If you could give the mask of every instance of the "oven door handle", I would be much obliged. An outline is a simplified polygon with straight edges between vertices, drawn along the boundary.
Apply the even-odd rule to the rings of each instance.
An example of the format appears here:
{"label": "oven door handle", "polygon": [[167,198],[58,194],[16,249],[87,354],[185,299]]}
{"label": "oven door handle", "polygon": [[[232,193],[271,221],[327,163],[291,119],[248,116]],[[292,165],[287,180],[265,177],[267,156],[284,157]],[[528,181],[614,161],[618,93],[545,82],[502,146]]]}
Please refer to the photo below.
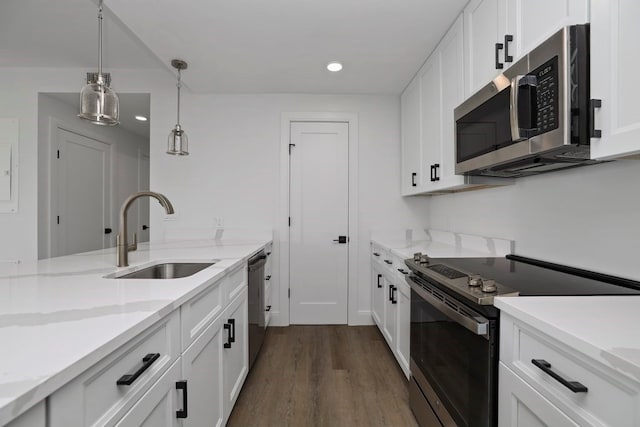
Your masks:
{"label": "oven door handle", "polygon": [[411,288],[415,292],[428,303],[439,311],[470,331],[475,334],[489,339],[489,320],[481,316],[470,317],[455,310],[445,303],[424,290],[422,286],[417,283],[410,277],[405,277]]}

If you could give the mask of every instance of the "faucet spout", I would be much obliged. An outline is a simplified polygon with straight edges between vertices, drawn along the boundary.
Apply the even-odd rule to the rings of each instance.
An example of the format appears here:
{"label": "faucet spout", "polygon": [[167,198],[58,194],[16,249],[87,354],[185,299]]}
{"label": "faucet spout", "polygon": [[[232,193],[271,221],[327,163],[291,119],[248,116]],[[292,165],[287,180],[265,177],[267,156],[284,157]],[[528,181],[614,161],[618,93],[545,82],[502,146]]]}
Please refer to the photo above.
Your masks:
{"label": "faucet spout", "polygon": [[[141,197],[151,197],[157,199],[160,204],[168,215],[174,214],[174,209],[172,204],[163,194],[150,191],[144,191],[142,192],[134,193],[125,200],[120,210],[120,225],[119,232],[117,236],[117,266],[120,267],[128,266],[128,253],[131,249],[128,243],[127,216],[128,209],[135,200]],[[137,242],[134,233],[134,249]]]}

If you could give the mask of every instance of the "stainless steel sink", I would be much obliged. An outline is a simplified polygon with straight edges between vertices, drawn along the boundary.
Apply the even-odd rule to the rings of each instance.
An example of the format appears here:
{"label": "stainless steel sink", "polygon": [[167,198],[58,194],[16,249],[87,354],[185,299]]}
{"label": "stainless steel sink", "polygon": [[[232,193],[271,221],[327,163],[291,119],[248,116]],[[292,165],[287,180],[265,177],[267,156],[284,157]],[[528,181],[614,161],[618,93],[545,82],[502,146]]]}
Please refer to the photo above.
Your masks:
{"label": "stainless steel sink", "polygon": [[113,278],[120,279],[172,279],[188,277],[210,266],[215,264],[215,262],[171,262],[153,265],[134,272],[121,275],[117,275]]}

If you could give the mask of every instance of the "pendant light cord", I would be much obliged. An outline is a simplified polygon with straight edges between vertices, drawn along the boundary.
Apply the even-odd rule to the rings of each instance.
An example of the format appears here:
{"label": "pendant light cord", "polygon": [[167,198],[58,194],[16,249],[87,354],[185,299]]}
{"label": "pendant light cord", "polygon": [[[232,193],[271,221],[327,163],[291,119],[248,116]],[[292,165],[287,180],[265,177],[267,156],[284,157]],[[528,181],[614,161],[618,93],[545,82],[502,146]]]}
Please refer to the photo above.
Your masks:
{"label": "pendant light cord", "polygon": [[99,3],[98,26],[98,36],[99,42],[98,51],[99,55],[98,70],[98,81],[102,83],[102,22],[103,18],[102,14],[103,8],[103,0],[100,0]]}
{"label": "pendant light cord", "polygon": [[177,124],[179,127],[180,123],[180,101],[181,81],[181,70],[182,69],[178,68],[178,72],[177,91]]}

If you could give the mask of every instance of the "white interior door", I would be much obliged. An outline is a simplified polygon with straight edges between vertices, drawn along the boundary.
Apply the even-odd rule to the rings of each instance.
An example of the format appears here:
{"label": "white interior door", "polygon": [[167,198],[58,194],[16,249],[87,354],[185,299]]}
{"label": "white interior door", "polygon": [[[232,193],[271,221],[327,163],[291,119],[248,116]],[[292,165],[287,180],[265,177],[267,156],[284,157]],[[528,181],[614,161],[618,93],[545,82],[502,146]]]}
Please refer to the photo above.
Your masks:
{"label": "white interior door", "polygon": [[109,235],[105,234],[105,228],[110,227],[110,205],[111,201],[110,192],[111,173],[110,169],[111,155],[110,145],[91,138],[58,128],[58,148],[52,157],[52,169],[57,179],[52,192],[53,203],[52,248],[52,256],[60,256],[105,248],[109,246]]}
{"label": "white interior door", "polygon": [[320,122],[293,122],[290,126],[291,148],[290,166],[290,324],[347,324],[348,276],[348,243],[338,243],[339,235],[348,238],[348,123]]}

